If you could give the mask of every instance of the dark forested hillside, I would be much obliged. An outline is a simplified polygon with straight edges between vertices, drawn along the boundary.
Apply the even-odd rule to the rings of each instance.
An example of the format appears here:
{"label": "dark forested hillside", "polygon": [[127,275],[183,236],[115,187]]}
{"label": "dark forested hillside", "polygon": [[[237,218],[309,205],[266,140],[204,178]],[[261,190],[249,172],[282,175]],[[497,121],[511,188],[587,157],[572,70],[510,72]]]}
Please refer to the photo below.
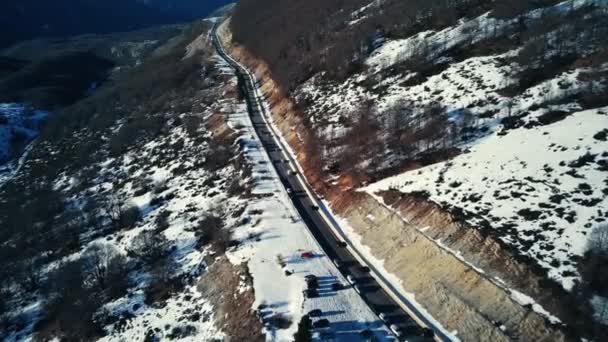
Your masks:
{"label": "dark forested hillside", "polygon": [[216,8],[229,2],[225,0],[197,1],[171,1],[165,0],[149,1],[127,0],[58,0],[54,1],[34,0],[5,0],[0,5],[0,48],[8,46],[19,41],[38,37],[65,36],[92,33],[101,34],[105,33],[129,31],[152,26],[186,21],[205,16]]}
{"label": "dark forested hillside", "polygon": [[[345,23],[344,13],[350,13],[366,4],[368,0],[336,1],[308,1],[242,0],[236,6],[232,21],[232,29],[236,41],[245,45],[249,50],[269,63],[273,69],[276,78],[284,85],[288,87],[293,86],[304,78],[306,73],[313,74],[320,68],[334,66],[340,62],[331,60],[330,56],[321,49],[326,47],[335,51],[342,56],[351,51],[354,44],[334,38],[341,30]],[[344,32],[345,37],[351,33]]]}
{"label": "dark forested hillside", "polygon": [[180,17],[194,19],[209,15],[213,11],[234,1],[232,0],[138,0],[152,7],[165,11],[174,13],[180,16]]}
{"label": "dark forested hillside", "polygon": [[378,11],[372,16],[364,15],[365,8],[376,5],[368,0],[335,1],[309,1],[243,0],[236,6],[231,26],[236,41],[245,45],[249,50],[269,63],[273,70],[275,78],[287,88],[292,88],[318,71],[327,71],[338,77],[343,77],[354,70],[352,60],[357,53],[369,51],[375,34],[379,32],[388,37],[399,38],[408,36],[423,29],[439,29],[454,24],[459,18],[477,15],[490,9],[495,1],[485,0],[396,1],[392,0],[377,2]]}

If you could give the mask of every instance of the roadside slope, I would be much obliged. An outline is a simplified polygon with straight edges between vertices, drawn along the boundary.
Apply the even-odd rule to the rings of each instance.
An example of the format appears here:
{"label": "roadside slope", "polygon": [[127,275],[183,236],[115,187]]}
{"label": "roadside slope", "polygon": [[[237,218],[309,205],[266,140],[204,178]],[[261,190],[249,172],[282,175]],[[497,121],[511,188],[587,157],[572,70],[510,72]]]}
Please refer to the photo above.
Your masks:
{"label": "roadside slope", "polygon": [[[371,247],[371,254],[381,260],[388,260],[384,265],[388,272],[397,276],[405,290],[414,294],[417,300],[436,318],[449,329],[458,331],[458,337],[468,340],[508,339],[513,336],[525,336],[533,340],[546,337],[559,341],[564,337],[550,327],[542,316],[512,300],[507,292],[473,271],[454,256],[447,253],[437,245],[427,240],[412,227],[401,220],[385,207],[377,204],[371,196],[348,191],[348,181],[343,180],[332,187],[320,181],[307,146],[306,129],[292,100],[282,95],[283,91],[272,78],[267,66],[247,52],[242,46],[232,45],[229,50],[243,63],[255,71],[265,95],[271,106],[274,122],[297,155],[308,179],[320,193],[324,193],[337,214],[347,219],[356,234],[361,235],[366,246]],[[225,23],[220,30],[226,42],[230,42],[230,33]],[[379,222],[372,222],[367,218],[370,213],[380,218],[382,233],[378,232]],[[403,241],[414,241],[418,243],[406,249],[407,244]],[[411,274],[415,274],[419,282],[412,282]],[[447,274],[438,281],[435,277],[439,274]],[[501,329],[502,322],[508,322]],[[426,272],[432,269],[435,273]]]}

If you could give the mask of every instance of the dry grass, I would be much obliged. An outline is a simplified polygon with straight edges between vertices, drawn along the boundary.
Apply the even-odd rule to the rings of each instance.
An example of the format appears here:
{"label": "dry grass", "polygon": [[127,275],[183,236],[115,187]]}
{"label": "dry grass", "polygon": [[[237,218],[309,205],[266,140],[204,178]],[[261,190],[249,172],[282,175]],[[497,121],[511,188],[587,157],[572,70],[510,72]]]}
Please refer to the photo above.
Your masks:
{"label": "dry grass", "polygon": [[[251,288],[240,293],[239,289],[242,281],[251,287],[252,281],[246,266],[236,266],[231,264],[225,256],[213,261],[213,262],[204,276],[198,284],[197,288],[205,297],[209,299],[214,308],[215,319],[220,327],[227,333],[232,341],[265,341],[265,336],[261,333],[263,326],[251,309],[255,299],[253,290]],[[242,276],[244,280],[240,280]]]}

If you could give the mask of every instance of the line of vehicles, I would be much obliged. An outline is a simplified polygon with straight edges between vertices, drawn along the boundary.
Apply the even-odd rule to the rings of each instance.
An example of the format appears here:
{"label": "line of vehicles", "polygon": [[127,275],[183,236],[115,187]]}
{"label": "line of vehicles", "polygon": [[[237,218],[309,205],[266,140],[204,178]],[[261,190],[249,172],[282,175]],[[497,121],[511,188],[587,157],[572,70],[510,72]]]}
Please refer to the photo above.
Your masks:
{"label": "line of vehicles", "polygon": [[[395,322],[392,314],[379,308],[371,306],[378,316],[387,326],[396,337],[400,340],[406,340],[413,337],[432,340],[434,336],[434,332],[430,329],[421,327],[413,321],[399,322]],[[317,276],[308,273],[305,277],[307,287],[304,291],[305,298],[315,298],[319,297],[319,281]],[[365,286],[366,279],[357,278],[351,274],[347,274],[346,279],[349,284],[360,294],[362,294],[362,287]],[[328,319],[317,319],[312,322],[312,329],[322,329],[327,328],[331,325]],[[328,286],[333,291],[338,291],[349,287],[336,279]],[[322,314],[321,310],[316,309],[309,312],[308,316],[312,318],[320,317]],[[340,271],[344,273],[344,264],[335,258],[333,261]],[[369,272],[369,269],[365,266],[359,266],[362,272]]]}
{"label": "line of vehicles", "polygon": [[[366,300],[372,309],[400,341],[413,339],[418,340],[431,340],[434,335],[433,330],[421,327],[410,318],[405,322],[401,319],[398,310],[394,308],[390,309]],[[339,250],[347,247],[347,243],[334,235],[334,242],[340,249],[332,251],[336,256],[332,260],[341,273],[345,274],[347,282],[363,297],[369,297],[368,289],[372,286],[368,283],[373,282],[371,277],[364,275],[371,271],[367,266],[363,266],[356,262],[342,262],[339,258]],[[286,176],[297,176],[297,171],[290,167],[290,160],[283,156],[272,158],[271,153],[276,152],[281,152],[279,145],[265,122],[259,124],[252,120],[254,127],[260,136],[272,140],[265,143],[265,148],[271,157],[272,162],[277,166],[281,164],[286,165]],[[314,298],[319,297],[319,283],[317,277],[311,274],[306,277],[307,287],[304,294],[307,298]],[[289,195],[293,199],[307,196],[306,190],[294,190],[288,180],[278,173]],[[312,328],[321,329],[329,327],[330,323],[327,319],[319,318],[312,323]],[[331,291],[339,291],[349,286],[335,279],[330,285]],[[229,60],[225,52],[214,34],[214,42],[218,48],[219,53]],[[259,100],[251,89],[247,89],[248,101],[254,102]],[[251,88],[260,84],[249,74],[251,84],[246,87]],[[314,310],[309,313],[309,317],[319,317],[321,314],[320,310]],[[317,212],[321,210],[314,202],[308,204],[312,210]],[[235,66],[241,73],[248,74],[246,70],[233,61]],[[251,109],[259,115],[263,115],[258,109],[251,105]],[[304,257],[314,257],[312,253]]]}
{"label": "line of vehicles", "polygon": [[[332,291],[338,291],[350,286],[358,293],[363,296],[363,292],[370,287],[371,277],[360,276],[370,273],[370,267],[352,261],[348,262],[341,261],[337,254],[332,260],[333,263],[341,273],[345,274],[348,285],[343,284],[337,279],[329,285]],[[433,340],[434,334],[433,330],[425,327],[420,327],[414,320],[395,322],[394,315],[386,311],[382,308],[370,306],[396,337],[401,341],[411,340],[413,336],[419,340]],[[318,289],[319,285],[317,276],[310,274],[305,277],[307,287],[304,291],[305,298],[315,298],[319,297],[319,293]],[[324,329],[330,327],[330,322],[326,319],[319,319],[312,322],[312,329]],[[289,182],[284,181],[287,192],[290,197],[307,195],[304,191],[295,191],[289,186]],[[336,245],[340,248],[347,248],[347,243],[334,236]],[[311,258],[317,256],[310,252],[302,252],[299,257],[306,258]],[[320,310],[314,310],[308,313],[309,317],[316,317],[321,314]],[[312,204],[310,208],[317,212],[320,208],[316,205]],[[365,330],[362,334],[371,333]],[[360,274],[358,277],[353,273]],[[281,161],[273,161],[276,163]]]}

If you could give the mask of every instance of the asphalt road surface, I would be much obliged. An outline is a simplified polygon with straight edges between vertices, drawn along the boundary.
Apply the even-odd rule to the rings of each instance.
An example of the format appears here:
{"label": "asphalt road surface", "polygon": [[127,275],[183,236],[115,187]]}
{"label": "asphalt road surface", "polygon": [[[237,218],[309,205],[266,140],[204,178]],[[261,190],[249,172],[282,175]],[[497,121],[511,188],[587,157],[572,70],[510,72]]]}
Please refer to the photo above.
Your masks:
{"label": "asphalt road surface", "polygon": [[[246,97],[250,117],[256,131],[293,203],[305,223],[328,257],[332,259],[342,274],[354,280],[356,290],[370,307],[388,327],[397,327],[400,332],[399,340],[416,341],[449,341],[448,337],[418,312],[417,308],[401,295],[389,283],[373,266],[366,262],[365,257],[353,250],[352,245],[346,236],[340,230],[337,235],[328,220],[329,216],[325,208],[301,175],[296,167],[296,163],[283,147],[265,118],[266,113],[263,104],[263,100],[259,94],[257,81],[251,72],[231,58],[223,49],[214,28],[213,37],[215,46],[220,56],[235,69]],[[425,337],[421,336],[426,331],[431,330],[435,337]],[[392,296],[388,294],[378,281],[382,281],[385,288],[392,292]],[[394,296],[400,300],[401,306],[395,301]],[[364,266],[359,260],[364,261]]]}

